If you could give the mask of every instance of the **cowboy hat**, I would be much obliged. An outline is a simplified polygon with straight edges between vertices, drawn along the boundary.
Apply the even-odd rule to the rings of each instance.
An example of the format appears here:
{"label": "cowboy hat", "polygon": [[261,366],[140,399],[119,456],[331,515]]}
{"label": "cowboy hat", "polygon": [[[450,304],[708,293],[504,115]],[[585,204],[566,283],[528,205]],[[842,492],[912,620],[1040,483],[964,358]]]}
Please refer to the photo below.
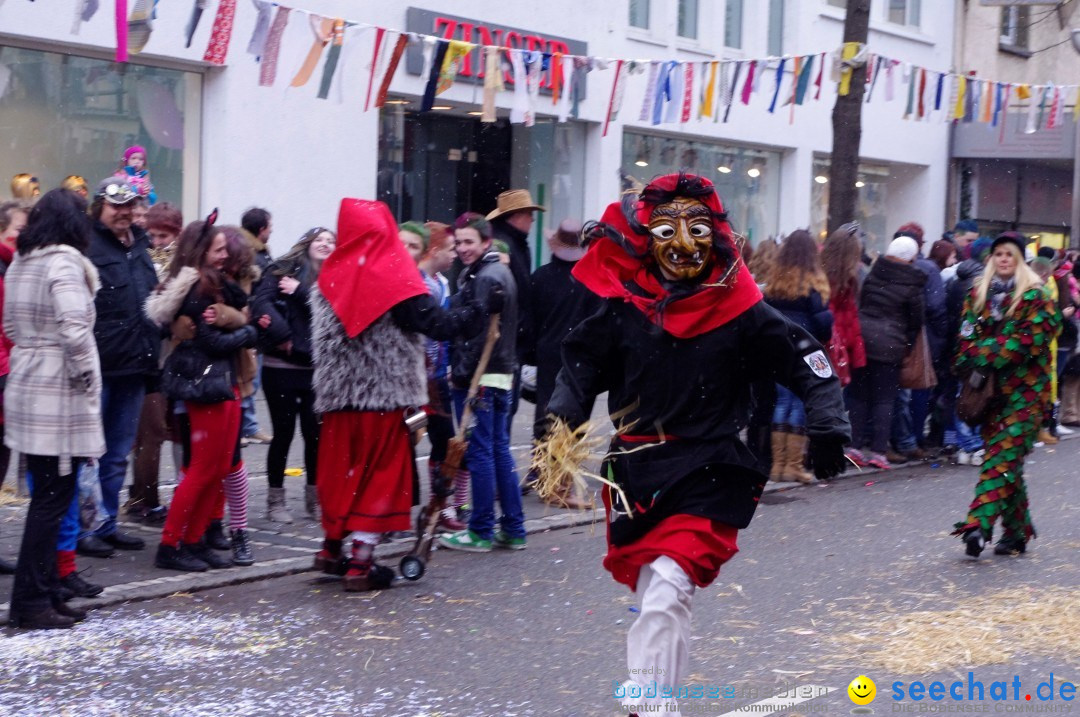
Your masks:
{"label": "cowboy hat", "polygon": [[534,211],[546,211],[534,203],[530,193],[527,189],[512,189],[503,192],[497,196],[497,208],[487,215],[486,219],[490,221],[507,214],[523,210]]}

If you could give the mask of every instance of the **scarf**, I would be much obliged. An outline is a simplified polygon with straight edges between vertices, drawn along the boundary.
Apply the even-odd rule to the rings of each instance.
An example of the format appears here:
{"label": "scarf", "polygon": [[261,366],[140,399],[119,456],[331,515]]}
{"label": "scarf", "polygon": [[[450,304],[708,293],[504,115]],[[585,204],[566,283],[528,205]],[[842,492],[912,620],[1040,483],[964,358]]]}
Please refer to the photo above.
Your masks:
{"label": "scarf", "polygon": [[[736,269],[729,273],[728,268],[714,264],[702,280],[693,282],[670,282],[662,280],[649,252],[650,235],[634,233],[619,203],[608,205],[600,222],[621,235],[622,243],[607,235],[593,242],[583,258],[575,266],[571,274],[602,298],[617,298],[631,304],[657,326],[677,338],[691,338],[720,327],[739,316],[762,299],[762,295],[732,241]],[[636,220],[646,227],[655,205],[639,199],[635,208]],[[667,191],[674,190],[679,175],[667,175],[654,180],[650,186]],[[718,216],[724,212],[719,198],[714,191],[700,199]],[[713,230],[725,237],[731,238],[731,229],[727,222],[716,219]],[[712,187],[706,178],[703,182]]]}
{"label": "scarf", "polygon": [[987,294],[987,303],[990,308],[991,319],[998,321],[1004,318],[1004,314],[1010,297],[1015,286],[1015,276],[1005,280],[995,276],[991,281]]}

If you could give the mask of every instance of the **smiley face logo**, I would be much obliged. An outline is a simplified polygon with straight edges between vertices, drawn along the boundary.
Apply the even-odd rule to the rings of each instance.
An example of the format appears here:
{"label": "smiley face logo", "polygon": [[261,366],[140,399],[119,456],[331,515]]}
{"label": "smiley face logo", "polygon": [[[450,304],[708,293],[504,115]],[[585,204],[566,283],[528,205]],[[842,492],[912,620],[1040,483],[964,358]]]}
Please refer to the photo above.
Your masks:
{"label": "smiley face logo", "polygon": [[876,685],[872,680],[864,675],[860,675],[851,682],[848,687],[848,695],[852,702],[857,705],[866,705],[873,701],[876,695]]}

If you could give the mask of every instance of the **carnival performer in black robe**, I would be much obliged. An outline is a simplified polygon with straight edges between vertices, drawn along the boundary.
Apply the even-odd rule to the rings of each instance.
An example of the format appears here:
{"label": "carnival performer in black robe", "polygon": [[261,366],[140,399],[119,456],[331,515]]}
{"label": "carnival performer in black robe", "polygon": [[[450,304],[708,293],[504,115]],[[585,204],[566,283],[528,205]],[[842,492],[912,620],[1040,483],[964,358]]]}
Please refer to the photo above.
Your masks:
{"label": "carnival performer in black robe", "polygon": [[618,429],[600,475],[612,483],[604,489],[609,547],[603,566],[638,595],[640,614],[628,633],[628,680],[614,690],[629,713],[654,711],[677,715],[678,688],[688,673],[691,600],[696,587],[707,587],[737,550],[737,532],[751,521],[767,478],[754,455],[738,438],[747,421],[750,384],[762,380],[775,381],[791,389],[805,404],[811,457],[818,479],[830,479],[844,470],[843,447],[851,437],[838,380],[820,343],[766,304],[741,258],[716,191],[709,180],[685,173],[657,178],[640,193],[609,206],[600,222],[586,228],[593,243],[572,274],[605,301],[601,309],[574,329],[563,344],[563,366],[548,408],[554,424],[545,442],[553,453],[590,417],[586,409],[597,395],[609,391],[609,412]]}

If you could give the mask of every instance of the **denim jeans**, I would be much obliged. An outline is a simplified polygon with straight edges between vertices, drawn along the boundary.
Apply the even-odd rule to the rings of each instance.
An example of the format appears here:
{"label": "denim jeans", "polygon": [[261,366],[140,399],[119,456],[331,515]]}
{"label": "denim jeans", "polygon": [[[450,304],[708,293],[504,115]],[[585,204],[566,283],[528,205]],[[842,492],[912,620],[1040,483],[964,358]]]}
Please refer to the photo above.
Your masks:
{"label": "denim jeans", "polygon": [[895,399],[891,432],[892,441],[896,450],[902,453],[910,451],[917,447],[917,443],[913,426],[911,406],[912,398],[912,389],[900,388]]}
{"label": "denim jeans", "polygon": [[260,353],[257,360],[258,368],[252,383],[253,387],[253,391],[251,395],[241,400],[241,430],[240,435],[246,438],[252,436],[260,430],[258,422],[255,404],[256,396],[261,386],[262,354]]}
{"label": "denim jeans", "polygon": [[[502,513],[499,526],[510,537],[525,537],[524,519],[520,486],[510,448],[510,410],[512,399],[511,391],[486,387],[481,387],[473,408],[475,420],[469,438],[465,461],[471,474],[472,502],[469,529],[484,539],[492,539],[495,522],[494,503],[497,492]],[[457,415],[461,417],[467,391],[453,388],[453,399]]]}
{"label": "denim jeans", "polygon": [[776,388],[777,396],[772,421],[775,426],[791,427],[791,429],[804,428],[806,423],[806,416],[804,404],[796,395],[784,386],[777,384]]}
{"label": "denim jeans", "polygon": [[119,495],[127,475],[128,459],[134,444],[145,391],[143,376],[108,377],[103,380],[101,398],[103,427],[106,446],[106,451],[99,461],[99,477],[101,484],[103,505],[107,513],[101,526],[94,532],[101,537],[116,532],[116,519],[119,508]]}

